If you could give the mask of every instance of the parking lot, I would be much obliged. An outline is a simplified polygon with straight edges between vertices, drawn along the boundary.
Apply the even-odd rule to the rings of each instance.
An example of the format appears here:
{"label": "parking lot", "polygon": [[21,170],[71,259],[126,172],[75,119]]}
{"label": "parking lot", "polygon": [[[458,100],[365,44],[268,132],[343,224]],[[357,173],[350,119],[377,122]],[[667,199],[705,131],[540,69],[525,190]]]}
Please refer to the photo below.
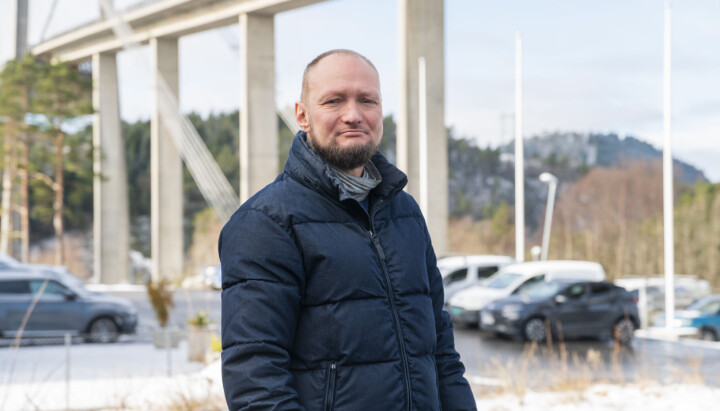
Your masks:
{"label": "parking lot", "polygon": [[[505,373],[524,373],[528,381],[536,381],[538,386],[552,382],[551,376],[563,373],[590,373],[591,378],[599,380],[621,379],[632,381],[652,378],[665,383],[695,378],[713,386],[720,387],[720,343],[691,340],[675,342],[640,336],[628,347],[619,346],[609,339],[578,339],[534,346],[517,339],[498,338],[493,334],[473,328],[455,327],[456,346],[466,366],[468,376],[478,384],[492,386],[499,383]],[[152,347],[150,333],[156,322],[151,308],[144,293],[134,289],[109,290],[112,294],[130,299],[138,309],[139,320],[138,335],[123,336],[117,344],[86,344],[76,337],[69,352],[70,380],[160,377],[200,371],[205,365],[188,361],[185,345],[170,351],[170,367],[168,367],[168,351]],[[0,370],[4,384],[41,384],[64,381],[67,375],[65,367],[68,353],[61,339],[49,340],[26,340],[17,351],[10,347],[11,340],[2,340]],[[187,318],[197,310],[208,310],[210,319],[218,323],[220,316],[220,295],[218,291],[189,291],[177,290],[175,294],[176,307],[172,310],[171,323],[183,327]]]}

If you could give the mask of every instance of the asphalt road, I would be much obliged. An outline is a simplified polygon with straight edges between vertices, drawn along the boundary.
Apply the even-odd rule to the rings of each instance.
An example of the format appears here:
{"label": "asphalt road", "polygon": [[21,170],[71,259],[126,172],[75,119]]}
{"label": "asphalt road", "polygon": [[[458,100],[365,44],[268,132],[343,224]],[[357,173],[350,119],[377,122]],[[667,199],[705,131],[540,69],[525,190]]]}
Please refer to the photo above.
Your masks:
{"label": "asphalt road", "polygon": [[[176,290],[173,294],[174,307],[170,311],[169,325],[178,327],[185,330],[188,319],[198,312],[203,311],[207,312],[210,320],[217,325],[220,323],[220,290]],[[138,310],[139,320],[137,334],[134,338],[145,341],[149,341],[152,337],[152,331],[157,325],[157,321],[151,305],[147,298],[145,291],[122,291],[118,292],[109,292],[110,294],[129,299],[134,303]]]}
{"label": "asphalt road", "polygon": [[[478,382],[492,384],[493,380],[504,377],[503,372],[510,375],[525,374],[529,385],[543,386],[571,375],[576,378],[600,381],[641,381],[645,379],[659,380],[666,383],[682,381],[702,381],[720,388],[720,343],[710,343],[690,341],[684,344],[641,338],[636,338],[630,347],[617,346],[611,340],[576,340],[536,347],[516,340],[501,339],[476,329],[457,328],[455,333],[456,347],[466,367],[468,375],[476,376]],[[175,296],[176,306],[172,314],[172,321],[179,325],[183,324],[192,312],[202,309],[210,312],[210,317],[220,323],[220,292],[209,291],[176,291]],[[143,324],[154,323],[152,309],[142,293],[134,296],[125,295],[137,304]]]}
{"label": "asphalt road", "polygon": [[704,383],[720,388],[720,342],[712,343],[689,340],[682,343],[642,338],[636,338],[630,346],[617,346],[610,340],[585,339],[554,343],[550,346],[545,345],[537,346],[520,341],[497,338],[489,333],[473,329],[459,328],[455,330],[456,347],[466,367],[467,374],[478,377],[478,383],[492,385],[495,379],[524,379],[523,383],[530,387],[542,388],[570,380],[625,382],[659,381],[666,384],[682,382]]}
{"label": "asphalt road", "polygon": [[[530,387],[542,387],[569,380],[621,382],[651,380],[665,383],[682,382],[706,383],[720,388],[720,343],[689,341],[684,344],[640,338],[636,338],[631,347],[620,347],[607,340],[577,340],[538,346],[529,345],[517,340],[501,339],[476,329],[457,328],[455,332],[455,343],[467,370],[467,374],[475,384],[491,386],[500,379],[511,379]],[[208,311],[210,319],[219,325],[220,315],[220,292],[213,290],[178,291],[174,293],[175,306],[171,313],[170,323],[184,329],[190,315],[201,310]],[[140,318],[137,335],[123,337],[122,344],[144,343],[151,340],[153,329],[157,323],[151,306],[144,292],[137,290],[111,293],[130,299],[137,306]],[[102,351],[102,346],[94,345],[93,350]],[[62,344],[58,341],[50,344]]]}

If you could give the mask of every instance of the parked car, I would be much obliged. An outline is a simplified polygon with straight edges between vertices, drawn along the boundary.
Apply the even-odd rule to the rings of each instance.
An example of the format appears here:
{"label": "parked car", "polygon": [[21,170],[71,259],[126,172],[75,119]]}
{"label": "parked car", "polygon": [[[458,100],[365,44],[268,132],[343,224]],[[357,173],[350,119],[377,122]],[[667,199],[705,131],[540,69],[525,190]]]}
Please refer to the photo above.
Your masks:
{"label": "parked car", "polygon": [[53,278],[63,280],[81,288],[85,287],[85,282],[81,279],[68,271],[66,267],[62,266],[49,265],[45,264],[37,264],[23,263],[12,257],[6,254],[0,254],[0,276],[7,272],[11,273],[22,272],[41,272],[53,277]]}
{"label": "parked car", "polygon": [[106,343],[116,341],[120,334],[135,333],[138,318],[135,306],[128,300],[96,292],[91,292],[66,280],[45,272],[6,271],[0,277],[0,338],[16,337],[19,333],[24,316],[35,298],[37,301],[21,335],[27,337],[57,337],[70,333],[75,336],[82,336],[86,341]]}
{"label": "parked car", "polygon": [[468,287],[479,284],[494,274],[501,268],[515,262],[512,257],[491,255],[466,255],[464,256],[450,256],[439,259],[437,264],[443,279],[444,291],[444,300],[446,304],[450,297],[459,291]]}
{"label": "parked car", "polygon": [[534,342],[542,342],[546,340],[548,327],[553,336],[565,338],[580,337],[612,337],[622,344],[630,343],[639,324],[636,301],[628,291],[611,283],[603,281],[590,282],[582,281],[555,280],[549,282],[541,281],[520,289],[512,295],[495,301],[482,310],[481,317],[483,329],[502,334],[522,337],[526,340]]}
{"label": "parked car", "polygon": [[691,305],[685,310],[675,312],[675,327],[691,327],[697,329],[697,334],[701,339],[711,341],[718,341],[720,336],[720,295],[712,295],[699,300]]}
{"label": "parked car", "polygon": [[[665,276],[642,277],[626,276],[615,280],[615,284],[621,286],[631,292],[638,300],[638,305],[642,326],[660,326],[659,320],[664,322],[665,296]],[[692,275],[674,275],[675,309],[684,309],[704,297],[710,295],[710,285],[707,281]]]}
{"label": "parked car", "polygon": [[561,279],[596,281],[602,281],[606,277],[604,269],[598,263],[583,261],[556,260],[558,261],[536,261],[512,264],[504,267],[481,285],[470,287],[459,292],[448,300],[448,310],[454,323],[467,326],[479,326],[480,311],[488,304],[496,300],[510,295],[521,287],[528,287],[537,282]]}

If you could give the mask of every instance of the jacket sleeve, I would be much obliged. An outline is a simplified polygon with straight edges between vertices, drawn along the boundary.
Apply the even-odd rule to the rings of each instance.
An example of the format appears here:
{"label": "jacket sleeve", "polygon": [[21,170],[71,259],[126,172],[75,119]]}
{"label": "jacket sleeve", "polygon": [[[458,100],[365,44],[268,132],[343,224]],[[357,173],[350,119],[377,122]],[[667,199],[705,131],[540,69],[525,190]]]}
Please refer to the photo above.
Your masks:
{"label": "jacket sleeve", "polygon": [[301,256],[290,234],[276,222],[261,211],[250,209],[240,209],[222,230],[218,245],[221,263],[223,289],[222,294],[221,334],[222,338],[222,380],[227,404],[230,410],[304,410],[299,401],[290,370],[290,350],[292,349],[304,282]]}
{"label": "jacket sleeve", "polygon": [[427,266],[436,327],[437,340],[435,357],[439,384],[439,393],[443,411],[476,410],[476,402],[468,382],[464,377],[465,368],[460,359],[459,353],[455,350],[454,343],[453,326],[449,314],[443,310],[444,296],[442,278],[437,266],[436,256],[429,240],[426,255],[426,262]]}

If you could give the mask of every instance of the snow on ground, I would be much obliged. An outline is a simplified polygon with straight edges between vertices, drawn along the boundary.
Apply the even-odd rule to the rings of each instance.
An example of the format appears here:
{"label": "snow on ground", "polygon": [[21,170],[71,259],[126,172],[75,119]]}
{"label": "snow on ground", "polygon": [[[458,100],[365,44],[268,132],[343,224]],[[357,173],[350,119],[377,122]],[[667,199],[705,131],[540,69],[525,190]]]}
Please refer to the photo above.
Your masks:
{"label": "snow on ground", "polygon": [[[207,366],[187,361],[187,347],[184,341],[168,355],[168,351],[155,349],[151,343],[117,343],[110,347],[95,344],[83,344],[72,346],[70,383],[66,386],[65,377],[66,346],[27,346],[18,351],[8,348],[0,349],[0,411],[46,410],[202,410],[207,411],[226,410],[222,388],[220,360],[216,360]],[[618,410],[687,411],[720,409],[720,389],[701,384],[703,380],[689,374],[677,384],[662,384],[647,376],[632,383],[610,384],[606,382],[591,383],[588,378],[559,382],[552,391],[525,391],[522,377],[515,381],[476,376],[467,376],[476,392],[478,409],[493,411],[581,411]],[[168,377],[167,358],[172,358],[172,377]],[[511,379],[513,374],[496,373]]]}
{"label": "snow on ground", "polygon": [[99,410],[103,409],[148,410],[181,409],[218,410],[227,409],[224,403],[220,374],[220,362],[216,361],[199,372],[174,376],[130,377],[107,379],[92,379],[72,380],[69,387],[62,381],[40,382],[8,384],[0,389],[0,410]]}
{"label": "snow on ground", "polygon": [[720,401],[720,389],[699,385],[662,385],[653,383],[644,385],[628,385],[624,386],[597,384],[583,391],[546,392],[528,392],[521,398],[513,394],[509,394],[477,399],[478,410],[497,411],[514,411],[518,410],[527,411],[598,411],[603,410],[626,411],[650,410],[654,411],[697,410],[710,410],[717,409]]}
{"label": "snow on ground", "polygon": [[[650,382],[636,385],[614,385],[600,384],[591,386],[581,391],[577,390],[546,392],[526,392],[522,397],[512,394],[478,396],[478,409],[492,411],[552,411],[647,410],[659,411],[686,410],[713,410],[720,401],[720,389],[699,385],[665,385]],[[185,409],[218,410],[226,409],[222,392],[219,359],[198,372],[171,377],[151,377],[75,380],[69,386],[70,401],[69,409],[113,409],[146,410]],[[43,383],[11,383],[0,389],[0,408],[4,410],[58,410],[66,408],[66,386],[61,380]]]}

